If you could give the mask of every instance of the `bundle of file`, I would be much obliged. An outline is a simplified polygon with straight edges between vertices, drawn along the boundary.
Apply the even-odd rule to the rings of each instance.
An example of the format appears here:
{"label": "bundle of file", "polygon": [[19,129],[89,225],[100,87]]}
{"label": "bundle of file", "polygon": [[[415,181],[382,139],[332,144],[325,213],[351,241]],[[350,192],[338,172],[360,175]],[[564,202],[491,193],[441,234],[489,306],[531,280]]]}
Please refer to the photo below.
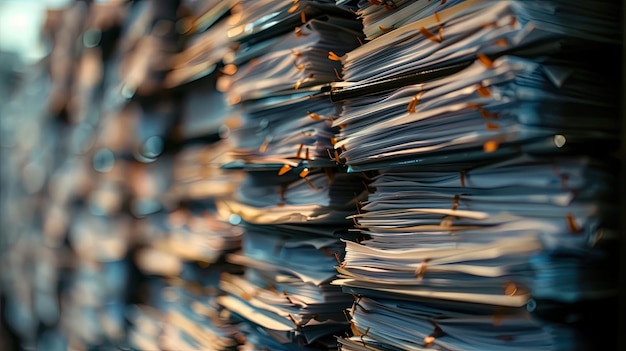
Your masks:
{"label": "bundle of file", "polygon": [[219,299],[220,304],[243,322],[238,325],[246,340],[243,349],[297,350],[302,349],[337,349],[335,336],[349,330],[343,312],[352,299],[328,283],[335,277],[336,254],[340,259],[344,250],[339,238],[346,235],[352,222],[346,219],[365,189],[362,178],[339,170],[327,151],[332,147],[334,133],[331,124],[337,113],[337,106],[326,98],[313,96],[326,84],[336,79],[341,67],[337,57],[359,44],[360,25],[351,12],[336,7],[333,1],[245,1],[237,23],[228,32],[232,41],[237,43],[236,50],[225,59],[225,64],[235,68],[233,74],[218,81],[218,87],[224,91],[233,111],[241,114],[241,126],[230,133],[235,149],[227,155],[232,159],[223,165],[224,169],[245,171],[246,175],[232,199],[218,201],[218,208],[223,217],[244,229],[242,252],[227,256],[228,261],[246,267],[244,276],[225,275],[219,286],[229,294]]}
{"label": "bundle of file", "polygon": [[367,40],[371,40],[385,33],[434,14],[447,8],[463,2],[464,0],[417,1],[407,0],[367,0],[357,2],[356,14],[363,21],[363,31]]}
{"label": "bundle of file", "polygon": [[[346,258],[338,268],[339,278],[333,282],[357,298],[351,310],[353,337],[339,339],[343,350],[420,350],[426,348],[445,350],[565,350],[594,348],[607,341],[594,337],[593,321],[598,307],[616,295],[614,241],[617,218],[613,153],[617,144],[618,112],[613,77],[601,63],[618,49],[618,28],[614,26],[615,4],[606,2],[524,1],[466,1],[455,5],[388,32],[343,56],[345,82],[331,84],[330,97],[345,102],[343,112],[333,123],[342,127],[334,147],[350,171],[378,170],[372,185],[376,190],[353,217],[367,240],[360,243],[346,242]],[[587,60],[580,59],[591,47],[597,53]]]}

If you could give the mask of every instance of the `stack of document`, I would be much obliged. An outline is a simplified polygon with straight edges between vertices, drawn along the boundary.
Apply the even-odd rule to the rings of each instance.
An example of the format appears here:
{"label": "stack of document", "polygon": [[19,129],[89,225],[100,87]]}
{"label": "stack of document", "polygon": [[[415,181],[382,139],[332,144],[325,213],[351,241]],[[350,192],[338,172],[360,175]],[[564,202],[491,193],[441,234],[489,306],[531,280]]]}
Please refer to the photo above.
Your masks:
{"label": "stack of document", "polygon": [[345,265],[338,268],[341,275],[352,280],[341,283],[404,284],[412,285],[416,294],[433,294],[439,289],[448,291],[447,283],[459,279],[465,280],[463,292],[469,294],[476,283],[476,294],[501,295],[502,287],[509,280],[524,284],[536,298],[568,302],[608,296],[616,289],[602,272],[597,272],[597,262],[607,259],[607,253],[596,249],[600,243],[616,239],[607,234],[606,229],[615,226],[616,211],[612,191],[615,179],[611,168],[604,164],[584,158],[535,159],[524,157],[459,172],[431,171],[412,167],[382,170],[371,184],[376,190],[361,209],[362,213],[352,216],[358,223],[357,227],[372,239],[359,243],[348,243]]}
{"label": "stack of document", "polygon": [[317,162],[326,165],[335,165],[329,158],[328,150],[332,148],[334,134],[331,124],[339,106],[325,98],[312,96],[320,90],[321,86],[340,79],[341,64],[339,57],[359,44],[360,25],[351,12],[336,7],[333,2],[319,1],[299,1],[294,3],[287,1],[256,1],[245,8],[238,23],[229,32],[230,38],[238,43],[238,50],[226,62],[237,67],[235,73],[221,78],[217,87],[225,91],[226,99],[241,116],[241,127],[233,130],[231,136],[235,142],[235,148],[231,154],[234,161],[233,166],[249,169],[267,168],[279,171],[283,166],[290,170],[301,164],[309,167]]}
{"label": "stack of document", "polygon": [[[619,45],[620,41],[616,34],[619,30],[619,21],[606,21],[610,18],[615,19],[615,4],[610,2],[581,1],[574,4],[563,0],[548,0],[531,3],[513,0],[501,1],[467,0],[437,12],[430,14],[389,32],[342,56],[346,82],[360,84],[394,78],[398,78],[432,69],[472,62],[478,57],[485,61],[504,54],[513,54],[541,59],[544,55],[563,53],[562,58],[580,62],[588,61],[569,55],[577,50],[601,49],[605,44]],[[584,22],[583,26],[577,25]]]}
{"label": "stack of document", "polygon": [[410,0],[398,0],[386,1],[375,0],[373,1],[358,1],[356,14],[363,21],[363,31],[367,40],[371,40],[388,32],[420,19],[427,17],[459,3],[465,0],[430,1],[426,0],[420,0],[416,1]]}
{"label": "stack of document", "polygon": [[[338,135],[335,146],[343,151],[340,157],[355,170],[365,170],[401,165],[468,163],[526,153],[553,153],[579,150],[592,140],[606,147],[616,146],[618,121],[616,117],[615,96],[611,84],[589,67],[581,67],[576,62],[549,61],[540,64],[537,60],[512,56],[501,56],[493,61],[485,62],[478,59],[459,72],[420,84],[407,86],[390,92],[373,95],[347,103],[341,117],[333,122],[344,127]],[[595,91],[586,93],[592,85]]]}
{"label": "stack of document", "polygon": [[[597,304],[617,295],[614,246],[617,239],[616,161],[611,156],[618,144],[619,114],[613,76],[595,59],[579,60],[592,47],[599,59],[617,51],[619,32],[614,4],[584,1],[574,4],[564,1],[467,1],[456,3],[381,34],[370,33],[372,40],[343,56],[345,81],[333,83],[328,91],[334,101],[344,101],[343,112],[332,124],[340,129],[333,147],[350,172],[378,172],[370,185],[374,191],[352,217],[363,240],[346,242],[346,258],[337,266],[338,278],[332,282],[356,298],[349,312],[353,337],[339,338],[343,350],[420,350],[430,348],[444,350],[567,350],[584,344],[574,322],[550,310],[552,303],[572,312],[577,303]],[[380,9],[363,3],[359,11],[363,14]],[[408,6],[434,6],[416,0]],[[390,7],[389,21],[396,20]],[[393,7],[389,1],[378,5]]]}
{"label": "stack of document", "polygon": [[332,349],[336,347],[335,335],[342,335],[347,329],[348,325],[342,311],[350,305],[351,297],[329,284],[336,274],[334,267],[343,256],[345,250],[340,238],[355,238],[348,230],[352,222],[345,217],[356,208],[356,200],[363,199],[366,186],[360,176],[343,173],[329,174],[319,171],[311,172],[305,180],[297,174],[278,175],[273,171],[259,171],[249,171],[232,200],[223,199],[217,200],[218,214],[243,230],[243,251],[227,255],[227,262],[245,267],[245,275],[223,275],[219,285],[228,295],[219,298],[219,303],[242,321],[238,326],[241,333],[246,336],[245,349],[256,349],[264,347],[280,350],[307,349],[304,345],[316,349]]}
{"label": "stack of document", "polygon": [[[272,349],[281,350],[300,349],[298,345],[307,345],[314,349],[326,349],[335,347],[336,343],[334,336],[343,334],[347,329],[347,323],[342,311],[350,304],[351,298],[327,283],[337,274],[333,268],[337,261],[335,255],[344,252],[344,247],[336,238],[320,236],[278,226],[262,226],[246,225],[242,252],[227,256],[228,261],[246,267],[244,276],[223,275],[219,287],[229,294],[219,298],[219,303],[243,321],[241,332],[246,335],[248,347],[267,347],[274,345]],[[283,230],[280,234],[276,235],[276,230]]]}
{"label": "stack of document", "polygon": [[580,340],[580,335],[555,323],[538,323],[527,310],[496,306],[476,306],[475,304],[442,302],[430,300],[396,298],[393,294],[381,295],[374,297],[365,297],[357,299],[352,314],[354,323],[353,328],[355,336],[339,339],[342,350],[358,351],[373,350],[379,351],[400,350],[527,350],[583,350],[592,349],[596,346]]}
{"label": "stack of document", "polygon": [[341,64],[339,57],[359,44],[360,24],[350,11],[336,7],[333,1],[244,1],[238,23],[227,33],[238,45],[232,56],[226,58],[225,63],[236,67],[232,74],[219,78],[217,85],[224,93],[233,113],[239,113],[241,126],[231,129],[229,139],[234,144],[223,169],[245,171],[246,175],[230,199],[224,198],[216,201],[220,217],[244,230],[242,251],[227,256],[228,262],[245,267],[244,276],[225,274],[219,285],[228,294],[219,298],[219,303],[241,321],[237,327],[246,338],[242,349],[301,350],[337,349],[336,335],[341,335],[349,329],[343,310],[350,305],[351,297],[329,283],[337,275],[334,267],[343,256],[344,245],[339,238],[354,236],[347,231],[353,222],[345,218],[356,209],[356,201],[364,199],[366,179],[339,169],[332,153],[335,132],[331,124],[341,107],[324,96],[315,96],[325,84],[340,79]]}

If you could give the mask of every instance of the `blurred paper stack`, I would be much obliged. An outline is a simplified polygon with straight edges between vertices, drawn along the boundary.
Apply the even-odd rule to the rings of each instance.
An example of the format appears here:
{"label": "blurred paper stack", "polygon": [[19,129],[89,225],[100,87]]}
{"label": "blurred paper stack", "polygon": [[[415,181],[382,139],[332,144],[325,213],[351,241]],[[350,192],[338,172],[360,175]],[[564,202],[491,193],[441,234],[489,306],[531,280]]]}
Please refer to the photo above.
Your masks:
{"label": "blurred paper stack", "polygon": [[[218,286],[222,274],[240,274],[241,268],[224,261],[224,255],[241,248],[242,230],[217,217],[215,201],[232,195],[241,178],[236,174],[225,174],[220,168],[225,151],[231,147],[227,139],[230,128],[238,122],[230,117],[223,96],[216,88],[217,78],[222,75],[222,48],[228,49],[225,33],[222,29],[236,2],[216,1],[184,1],[175,12],[177,17],[170,27],[177,32],[179,51],[160,64],[168,65],[162,76],[163,96],[143,98],[139,97],[138,101],[171,108],[175,123],[154,122],[166,120],[166,116],[156,116],[142,128],[151,132],[156,136],[146,135],[146,149],[151,150],[160,145],[163,151],[155,162],[147,163],[137,170],[137,180],[133,181],[137,205],[154,211],[136,213],[143,237],[134,254],[134,259],[140,271],[144,274],[147,298],[131,310],[129,318],[133,326],[128,340],[136,349],[181,349],[234,350],[240,342],[240,335],[217,303],[217,299],[222,293]],[[167,131],[167,137],[163,137],[161,131]],[[159,202],[160,208],[150,205]]]}

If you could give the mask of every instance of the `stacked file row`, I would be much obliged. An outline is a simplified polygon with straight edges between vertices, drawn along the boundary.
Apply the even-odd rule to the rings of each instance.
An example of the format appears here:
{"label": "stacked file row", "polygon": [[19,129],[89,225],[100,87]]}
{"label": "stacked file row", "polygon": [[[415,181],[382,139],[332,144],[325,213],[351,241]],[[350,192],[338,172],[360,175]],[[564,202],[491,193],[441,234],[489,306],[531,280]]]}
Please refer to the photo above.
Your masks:
{"label": "stacked file row", "polygon": [[[348,217],[365,188],[364,179],[341,170],[329,151],[334,141],[333,121],[339,105],[313,95],[341,73],[340,55],[359,44],[361,28],[353,13],[328,1],[275,2],[269,1],[177,1],[89,3],[79,1],[51,15],[47,29],[59,27],[50,43],[55,49],[49,58],[52,87],[39,92],[49,106],[29,114],[59,124],[59,133],[44,132],[54,138],[35,150],[58,150],[68,165],[59,168],[49,191],[62,194],[42,194],[43,200],[55,200],[45,214],[50,223],[32,221],[36,244],[21,237],[9,246],[35,252],[46,235],[54,235],[54,249],[33,262],[49,269],[49,276],[24,280],[21,290],[6,290],[11,307],[4,315],[21,340],[42,349],[131,347],[137,349],[233,349],[242,344],[249,348],[291,349],[295,347],[335,349],[335,336],[349,330],[343,311],[353,299],[328,283],[335,277],[334,264],[343,257],[344,246],[339,237],[350,238]],[[12,260],[7,260],[9,282],[16,282],[22,271],[18,269],[27,255],[16,249]],[[31,174],[48,177],[60,160],[39,154],[33,157],[49,161],[50,167]],[[47,294],[37,292],[33,303],[27,290],[41,285]],[[70,147],[63,144],[70,133]],[[38,81],[49,78],[44,71]]]}
{"label": "stacked file row", "polygon": [[221,166],[229,171],[242,170],[246,174],[232,198],[217,202],[219,211],[234,224],[244,229],[242,252],[228,255],[227,261],[245,268],[243,276],[225,275],[218,286],[227,294],[219,298],[219,303],[239,318],[238,328],[246,338],[242,350],[280,350],[337,349],[336,336],[348,332],[348,323],[342,311],[351,304],[352,298],[329,284],[336,274],[334,267],[343,256],[344,246],[340,239],[350,237],[348,230],[352,222],[346,219],[365,190],[364,179],[357,175],[346,174],[327,153],[333,146],[335,132],[331,123],[337,116],[339,106],[325,97],[316,96],[322,87],[337,79],[342,67],[337,57],[360,44],[360,24],[351,12],[337,7],[332,1],[257,1],[244,4],[239,20],[229,32],[238,43],[238,50],[227,62],[237,68],[235,73],[218,81],[218,88],[223,90],[233,112],[241,116],[241,126],[230,133],[235,147],[228,154],[230,161]]}
{"label": "stacked file row", "polygon": [[444,1],[221,0],[74,3],[63,11],[51,12],[46,30],[52,34],[52,54],[24,85],[19,99],[8,108],[15,133],[3,187],[11,191],[1,210],[12,215],[7,227],[8,254],[2,259],[6,320],[24,344],[41,350],[86,349],[342,350],[535,350],[585,349],[586,333],[592,334],[581,304],[595,309],[614,295],[615,181],[612,152],[617,144],[617,95],[606,68],[619,46],[615,4],[609,2],[448,0]]}
{"label": "stacked file row", "polygon": [[[367,240],[346,243],[346,254],[333,284],[358,297],[350,312],[354,336],[340,339],[342,350],[420,350],[427,347],[444,350],[564,350],[597,348],[598,340],[580,319],[579,305],[603,306],[617,295],[614,244],[616,237],[615,161],[611,156],[617,144],[618,112],[611,74],[599,64],[619,48],[618,31],[613,3],[549,1],[465,1],[430,13],[426,11],[402,12],[416,20],[392,29],[343,56],[345,82],[333,84],[331,97],[345,102],[341,116],[332,123],[342,127],[334,147],[350,171],[378,171],[371,185],[375,190],[352,217]],[[593,47],[595,54],[585,61],[579,58]],[[361,10],[365,19],[373,5],[365,5]],[[390,7],[387,20],[398,21]]]}

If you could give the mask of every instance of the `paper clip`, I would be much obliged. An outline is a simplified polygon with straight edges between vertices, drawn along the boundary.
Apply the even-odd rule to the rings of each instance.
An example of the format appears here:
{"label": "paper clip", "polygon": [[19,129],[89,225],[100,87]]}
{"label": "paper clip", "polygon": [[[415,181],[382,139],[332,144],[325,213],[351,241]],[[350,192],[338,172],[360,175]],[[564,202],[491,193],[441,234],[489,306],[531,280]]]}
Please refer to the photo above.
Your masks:
{"label": "paper clip", "polygon": [[439,26],[438,30],[438,34],[439,40],[441,43],[443,40],[443,28],[438,12],[435,12],[434,15],[436,21]]}
{"label": "paper clip", "polygon": [[316,121],[322,120],[322,118],[319,114],[308,111],[306,113],[308,117],[309,117]]}
{"label": "paper clip", "polygon": [[260,147],[259,148],[259,152],[263,153],[266,152],[267,148],[269,145],[269,144],[273,138],[274,137],[267,135]]}
{"label": "paper clip", "polygon": [[298,58],[302,57],[302,54],[301,53],[296,51],[292,49],[290,50],[293,55]]}
{"label": "paper clip", "polygon": [[283,295],[288,302],[293,305],[295,305],[294,301],[292,300],[286,292],[287,291],[283,291]]}
{"label": "paper clip", "polygon": [[314,77],[314,74],[312,73],[307,76],[309,77],[302,78],[296,81],[294,88],[295,90],[299,89],[299,88],[302,84],[303,83],[308,79],[310,79]]}
{"label": "paper clip", "polygon": [[339,157],[339,154],[336,148],[334,151],[334,160],[335,160],[337,164],[342,164],[342,163]]}
{"label": "paper clip", "polygon": [[252,299],[252,295],[246,292],[244,292],[239,296],[243,299],[247,301],[251,300]]}
{"label": "paper clip", "polygon": [[570,213],[568,213],[566,217],[566,218],[568,229],[572,234],[579,234],[583,232],[582,228],[578,225],[574,216]]}
{"label": "paper clip", "polygon": [[378,27],[381,31],[382,32],[384,33],[392,30],[396,28],[394,26],[388,27],[383,27],[379,25]]}
{"label": "paper clip", "polygon": [[426,38],[430,40],[435,42],[440,43],[442,42],[442,39],[438,36],[435,35],[426,28],[424,27],[420,27],[419,30]]}
{"label": "paper clip", "polygon": [[486,122],[486,126],[485,124],[487,130],[494,131],[499,130],[500,128],[498,124],[491,122]]}
{"label": "paper clip", "polygon": [[299,174],[299,175],[301,178],[305,178],[310,172],[311,171],[307,168],[304,168]]}
{"label": "paper clip", "polygon": [[453,210],[457,210],[459,204],[460,196],[459,194],[455,194],[453,201],[452,211]]}
{"label": "paper clip", "polygon": [[493,66],[493,62],[489,57],[482,53],[477,53],[477,57],[478,59],[484,66],[488,68],[492,68]]}
{"label": "paper clip", "polygon": [[336,77],[339,81],[343,81],[343,79],[340,75],[336,67],[333,67],[333,70],[336,76]]}
{"label": "paper clip", "polygon": [[489,88],[488,87],[481,84],[478,85],[477,91],[478,95],[483,98],[487,98],[487,97],[491,96],[491,92]]}
{"label": "paper clip", "polygon": [[360,201],[359,202],[358,197],[355,191],[354,194],[354,199],[357,212],[360,216],[361,213],[360,208],[362,205]]}
{"label": "paper clip", "polygon": [[298,37],[304,36],[308,36],[308,34],[303,34],[302,31],[302,27],[296,27],[294,31],[295,36]]}
{"label": "paper clip", "polygon": [[289,165],[286,164],[282,166],[278,172],[278,176],[283,175],[290,171],[293,167]]}
{"label": "paper clip", "polygon": [[430,261],[430,258],[425,258],[420,264],[417,273],[417,278],[418,280],[422,280],[426,272],[428,262]]}
{"label": "paper clip", "polygon": [[498,149],[499,145],[497,141],[496,141],[490,140],[492,141],[488,141],[483,144],[483,150],[488,153],[494,152]]}
{"label": "paper clip", "polygon": [[331,153],[330,149],[327,148],[326,151],[327,149],[327,153],[328,155],[330,160],[333,160],[334,158],[332,154]]}
{"label": "paper clip", "polygon": [[517,285],[516,284],[512,282],[509,282],[505,284],[504,291],[505,295],[510,296],[514,296],[518,295],[519,290]]}
{"label": "paper clip", "polygon": [[303,64],[297,64],[294,59],[294,61],[293,64],[297,70],[301,71],[305,69],[305,65]]}
{"label": "paper clip", "polygon": [[435,328],[433,332],[429,335],[424,338],[423,342],[423,346],[426,347],[431,347],[434,343],[436,339],[436,337],[438,337],[443,334],[443,331],[435,322],[431,321],[431,323]]}
{"label": "paper clip", "polygon": [[345,267],[346,263],[341,261],[340,257],[339,257],[338,253],[335,253],[334,255],[340,267]]}
{"label": "paper clip", "polygon": [[300,327],[300,323],[290,314],[289,313],[287,317],[294,323],[294,325],[298,328]]}
{"label": "paper clip", "polygon": [[335,61],[340,61],[341,59],[341,57],[334,53],[335,52],[329,51],[328,54],[328,59]]}
{"label": "paper clip", "polygon": [[343,312],[345,319],[346,317],[346,320],[349,324],[351,321],[351,319],[348,314],[346,310],[345,309],[341,311]]}
{"label": "paper clip", "polygon": [[363,337],[367,336],[370,330],[370,327],[367,327],[366,331],[360,335],[360,339],[363,345],[365,346],[365,341],[364,343]]}
{"label": "paper clip", "polygon": [[296,156],[296,158],[301,158],[301,153],[303,149],[304,145],[305,144],[300,144],[297,151]]}
{"label": "paper clip", "polygon": [[424,91],[420,91],[420,92],[413,96],[410,102],[407,107],[407,111],[410,113],[415,113],[416,109],[416,107],[419,103],[423,94],[424,94]]}
{"label": "paper clip", "polygon": [[270,291],[275,294],[275,295],[280,296],[280,294],[273,285],[270,284],[270,285],[266,288]]}
{"label": "paper clip", "polygon": [[508,41],[504,38],[500,38],[496,40],[495,44],[498,46],[505,48],[509,46]]}

